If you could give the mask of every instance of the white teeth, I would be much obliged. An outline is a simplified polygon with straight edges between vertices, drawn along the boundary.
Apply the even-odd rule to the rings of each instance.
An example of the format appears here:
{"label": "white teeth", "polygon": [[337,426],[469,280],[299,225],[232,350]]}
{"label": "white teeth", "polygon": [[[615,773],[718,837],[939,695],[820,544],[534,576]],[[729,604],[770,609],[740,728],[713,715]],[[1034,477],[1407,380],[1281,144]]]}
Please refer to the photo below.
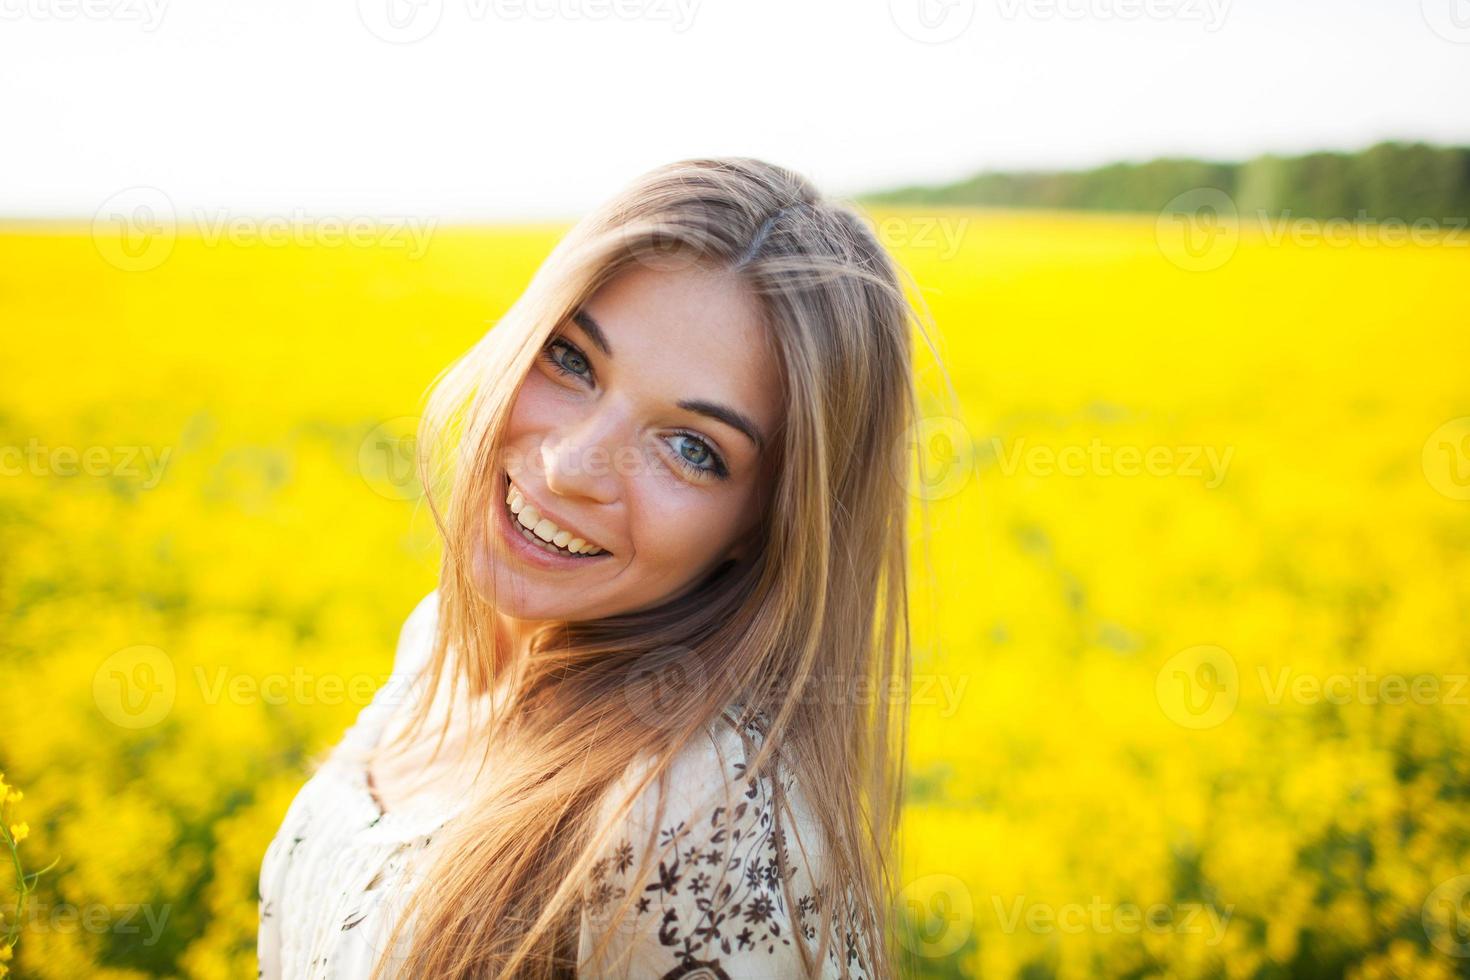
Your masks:
{"label": "white teeth", "polygon": [[596,555],[603,553],[603,549],[594,546],[579,537],[573,537],[570,532],[559,528],[548,519],[541,516],[534,506],[530,505],[516,488],[512,485],[507,489],[506,502],[510,511],[518,523],[532,533],[539,539],[575,554]]}

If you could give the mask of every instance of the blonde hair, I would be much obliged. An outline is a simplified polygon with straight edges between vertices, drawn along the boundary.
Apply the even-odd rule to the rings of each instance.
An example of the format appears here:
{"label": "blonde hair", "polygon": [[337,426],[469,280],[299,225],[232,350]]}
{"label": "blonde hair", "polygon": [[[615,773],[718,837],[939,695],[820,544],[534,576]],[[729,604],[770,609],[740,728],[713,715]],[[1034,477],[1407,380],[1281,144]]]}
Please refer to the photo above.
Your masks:
{"label": "blonde hair", "polygon": [[[433,691],[447,670],[454,691],[508,690],[508,707],[488,713],[476,802],[435,840],[443,851],[393,929],[389,951],[413,928],[397,966],[407,976],[574,976],[582,888],[630,809],[631,798],[604,810],[605,795],[636,760],[653,760],[634,793],[642,791],[731,704],[741,704],[766,732],[749,771],[792,765],[824,837],[818,950],[794,929],[806,969],[815,976],[835,924],[856,924],[871,977],[895,975],[887,913],[894,895],[911,669],[906,567],[911,431],[917,416],[910,329],[924,326],[906,301],[897,266],[855,208],[823,199],[809,181],[791,170],[746,157],[685,160],[650,171],[563,237],[504,318],[435,381],[420,429],[420,476],[443,543],[438,625],[423,677]],[[552,333],[602,286],[636,264],[732,272],[758,298],[783,380],[784,422],[774,439],[764,518],[751,557],[725,563],[658,607],[603,619],[554,623],[534,635],[524,662],[513,662],[496,629],[495,598],[477,589],[473,555],[503,545],[485,522],[504,495],[502,435],[517,389]],[[671,702],[659,692],[670,676],[697,676],[700,681]],[[401,748],[427,720],[426,698],[399,739]]]}

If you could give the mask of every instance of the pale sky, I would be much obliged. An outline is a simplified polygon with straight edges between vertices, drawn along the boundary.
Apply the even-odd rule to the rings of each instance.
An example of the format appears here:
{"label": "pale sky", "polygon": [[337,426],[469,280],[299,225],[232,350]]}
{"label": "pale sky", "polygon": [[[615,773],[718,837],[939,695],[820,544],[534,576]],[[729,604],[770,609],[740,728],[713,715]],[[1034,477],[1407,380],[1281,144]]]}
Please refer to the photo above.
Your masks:
{"label": "pale sky", "polygon": [[793,166],[833,193],[846,194],[901,183],[955,179],[985,168],[1068,167],[1175,153],[1235,160],[1266,151],[1355,149],[1387,137],[1470,144],[1470,0],[614,0],[0,0],[0,216],[89,215],[126,187],[158,188],[177,208],[210,207],[271,214],[299,209],[470,218],[574,217],[647,168],[692,155],[746,154]]}

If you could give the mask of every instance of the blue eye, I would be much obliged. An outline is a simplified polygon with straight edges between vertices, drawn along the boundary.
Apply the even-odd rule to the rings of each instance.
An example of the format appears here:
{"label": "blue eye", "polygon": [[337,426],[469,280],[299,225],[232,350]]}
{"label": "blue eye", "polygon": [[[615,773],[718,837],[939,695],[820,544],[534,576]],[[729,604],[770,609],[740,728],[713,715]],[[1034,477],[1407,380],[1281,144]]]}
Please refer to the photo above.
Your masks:
{"label": "blue eye", "polygon": [[681,432],[675,434],[673,438],[677,440],[686,440],[684,448],[675,450],[676,461],[688,470],[700,476],[715,476],[722,479],[728,475],[728,471],[721,459],[704,440],[690,433]]}
{"label": "blue eye", "polygon": [[[546,343],[541,355],[559,374],[572,376],[586,380],[590,373],[590,363],[582,352],[574,345],[559,336]],[[556,353],[558,349],[563,349],[567,352],[564,358],[559,358]],[[589,374],[583,374],[584,369]]]}

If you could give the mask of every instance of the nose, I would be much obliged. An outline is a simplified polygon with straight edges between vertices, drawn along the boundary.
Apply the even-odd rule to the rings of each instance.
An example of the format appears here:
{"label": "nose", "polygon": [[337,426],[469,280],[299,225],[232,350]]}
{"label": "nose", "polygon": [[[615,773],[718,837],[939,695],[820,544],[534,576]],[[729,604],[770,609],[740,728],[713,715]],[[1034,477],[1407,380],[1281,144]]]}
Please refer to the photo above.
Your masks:
{"label": "nose", "polygon": [[626,458],[633,449],[624,435],[625,425],[620,415],[604,402],[598,409],[551,433],[542,442],[540,451],[547,489],[560,496],[583,499],[593,503],[610,503],[618,499],[620,472],[626,470]]}

